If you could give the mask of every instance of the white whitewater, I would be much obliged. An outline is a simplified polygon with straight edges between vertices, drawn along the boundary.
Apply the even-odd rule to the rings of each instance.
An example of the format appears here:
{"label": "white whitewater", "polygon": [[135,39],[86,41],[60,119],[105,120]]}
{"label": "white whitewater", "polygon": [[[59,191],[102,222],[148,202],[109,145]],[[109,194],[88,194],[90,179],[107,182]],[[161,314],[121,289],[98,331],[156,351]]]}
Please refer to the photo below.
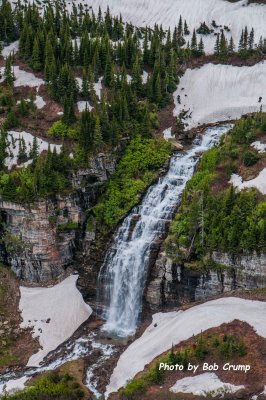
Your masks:
{"label": "white whitewater", "polygon": [[172,218],[177,205],[188,180],[192,177],[195,167],[201,153],[218,144],[221,136],[230,129],[231,125],[209,128],[202,137],[196,139],[192,148],[187,152],[177,153],[172,156],[168,173],[155,184],[149,188],[141,204],[133,209],[131,213],[127,216],[118,230],[112,247],[108,253],[100,274],[100,280],[103,284],[107,309],[105,313],[106,322],[103,329],[108,332],[123,337],[129,336],[135,333],[142,307],[142,299],[145,286],[151,252],[154,248],[153,244],[157,241],[162,239],[165,233],[167,224]]}

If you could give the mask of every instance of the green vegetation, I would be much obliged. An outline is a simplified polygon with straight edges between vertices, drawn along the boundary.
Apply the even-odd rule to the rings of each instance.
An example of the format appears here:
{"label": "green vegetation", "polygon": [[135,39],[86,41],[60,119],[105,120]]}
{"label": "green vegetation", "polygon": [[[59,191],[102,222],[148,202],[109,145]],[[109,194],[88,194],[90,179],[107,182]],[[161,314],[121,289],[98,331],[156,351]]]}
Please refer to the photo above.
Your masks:
{"label": "green vegetation", "polygon": [[237,171],[241,165],[252,165],[265,155],[256,153],[250,150],[250,144],[253,140],[266,132],[266,115],[259,112],[256,116],[240,120],[227,136],[223,138],[221,146],[210,150],[204,154],[196,172],[189,182],[183,196],[179,211],[171,227],[169,236],[166,242],[167,252],[176,260],[183,260],[187,266],[194,265],[212,269],[213,265],[207,260],[213,251],[229,252],[232,256],[256,251],[261,253],[266,251],[266,204],[265,197],[255,189],[237,192],[228,182],[232,173]]}
{"label": "green vegetation", "polygon": [[18,391],[14,394],[0,396],[1,400],[76,400],[84,398],[84,393],[78,382],[68,374],[60,375],[56,372],[50,372],[35,381],[28,387],[22,391]]}
{"label": "green vegetation", "polygon": [[247,352],[243,340],[233,335],[219,335],[215,334],[205,335],[200,334],[192,344],[175,352],[173,347],[170,353],[168,353],[160,357],[156,362],[156,364],[138,377],[129,382],[125,388],[120,390],[119,393],[121,399],[139,399],[141,394],[145,392],[151,385],[155,384],[159,385],[163,383],[167,375],[167,370],[161,369],[159,367],[161,362],[170,366],[178,364],[179,366],[183,366],[183,371],[187,370],[189,362],[196,364],[203,361],[208,357],[214,357],[217,362],[245,356]]}
{"label": "green vegetation", "polygon": [[57,230],[60,232],[68,231],[70,230],[74,230],[78,228],[78,223],[76,222],[69,222],[65,224],[60,224],[57,226]]}
{"label": "green vegetation", "polygon": [[48,135],[55,138],[64,138],[75,139],[77,136],[77,131],[76,133],[75,129],[71,128],[64,123],[64,122],[60,120],[58,121],[57,121],[50,127],[48,131]]}
{"label": "green vegetation", "polygon": [[159,168],[163,166],[170,154],[170,145],[163,140],[142,139],[138,136],[132,140],[125,153],[118,165],[114,174],[108,183],[106,191],[99,203],[94,209],[94,214],[101,230],[105,227],[111,228],[117,224],[130,210],[134,205],[138,203],[140,196],[151,183],[157,175]]}

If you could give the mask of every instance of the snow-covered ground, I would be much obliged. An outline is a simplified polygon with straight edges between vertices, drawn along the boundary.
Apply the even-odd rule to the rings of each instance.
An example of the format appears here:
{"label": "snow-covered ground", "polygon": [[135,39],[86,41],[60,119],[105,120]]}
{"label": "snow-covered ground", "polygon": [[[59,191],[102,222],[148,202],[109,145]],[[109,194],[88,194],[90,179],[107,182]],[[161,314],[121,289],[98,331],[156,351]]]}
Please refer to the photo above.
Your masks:
{"label": "snow-covered ground", "polygon": [[46,288],[41,287],[31,288],[20,286],[21,296],[19,306],[23,321],[21,325],[22,328],[33,327],[33,336],[38,337],[41,348],[38,352],[30,357],[27,366],[38,366],[46,355],[50,352],[55,349],[72,335],[82,323],[88,319],[92,312],[90,306],[86,304],[76,286],[78,275],[72,275],[60,283],[52,287]]}
{"label": "snow-covered ground", "polygon": [[[36,77],[34,74],[21,69],[20,68],[19,66],[14,66],[13,69],[14,74],[15,78],[14,85],[16,87],[24,86],[33,87],[38,87],[45,83],[43,79]],[[5,67],[1,67],[0,70],[2,78],[1,77],[0,83],[4,81],[5,77],[4,76]]]}
{"label": "snow-covered ground", "polygon": [[[29,133],[24,131],[20,132],[11,130],[12,131],[8,131],[8,145],[7,149],[9,156],[5,159],[5,164],[9,170],[12,166],[17,165],[18,161],[19,147],[19,143],[22,138],[24,139],[26,146],[26,151],[28,156],[33,144],[34,136]],[[38,152],[40,153],[45,150],[48,150],[49,143],[42,139],[38,138],[37,137]],[[61,150],[62,145],[50,144],[50,148],[52,152],[55,147],[58,154]],[[29,161],[23,164],[25,166],[30,163],[30,159]]]}
{"label": "snow-covered ground", "polygon": [[[94,89],[99,99],[101,98],[102,84],[103,77],[100,77],[98,81],[99,82],[94,83]],[[74,78],[76,79],[79,89],[80,93],[82,90],[82,79],[78,77]]]}
{"label": "snow-covered ground", "polygon": [[203,374],[191,377],[187,377],[177,381],[175,385],[170,388],[170,391],[174,393],[191,393],[200,396],[205,396],[205,397],[211,393],[211,397],[221,396],[222,398],[225,393],[234,393],[239,390],[244,388],[244,386],[240,385],[239,386],[233,385],[229,383],[225,383],[220,380],[215,373],[203,373]]}
{"label": "snow-covered ground", "polygon": [[165,140],[168,140],[174,137],[172,133],[172,127],[168,128],[163,131],[163,136]]}
{"label": "snow-covered ground", "polygon": [[149,75],[147,71],[143,70],[142,76],[142,80],[143,84],[146,84],[148,80]]}
{"label": "snow-covered ground", "polygon": [[2,56],[6,59],[10,54],[14,53],[15,54],[18,50],[19,42],[18,40],[14,42],[9,45],[4,47],[1,54],[2,54]]}
{"label": "snow-covered ground", "polygon": [[35,100],[34,102],[36,106],[38,109],[42,109],[46,104],[46,103],[43,98],[42,96],[37,95]]}
{"label": "snow-covered ground", "polygon": [[263,153],[266,152],[266,143],[263,143],[259,141],[254,141],[256,142],[251,143],[251,145],[254,149],[258,150],[259,153]]}
{"label": "snow-covered ground", "polygon": [[175,107],[174,114],[177,117],[182,110],[188,111],[187,118],[183,120],[188,124],[187,128],[191,128],[204,123],[211,123],[239,118],[245,113],[259,111],[261,105],[264,111],[266,110],[266,96],[264,95],[266,91],[266,62],[261,62],[251,67],[244,66],[240,67],[228,65],[221,65],[207,64],[200,68],[191,70],[189,68],[181,78],[177,89],[174,94]]}
{"label": "snow-covered ground", "polygon": [[230,181],[232,185],[240,190],[253,187],[258,189],[262,194],[266,194],[266,168],[264,168],[259,174],[256,178],[253,179],[248,181],[244,181],[242,177],[236,174],[232,174]]}
{"label": "snow-covered ground", "polygon": [[88,101],[78,101],[77,104],[78,110],[79,112],[83,112],[86,108],[87,106],[87,108],[90,112],[93,108],[89,103]]}
{"label": "snow-covered ground", "polygon": [[25,383],[28,379],[28,377],[24,376],[18,379],[9,380],[8,382],[1,384],[0,385],[0,395],[4,395],[6,393],[11,393],[24,388],[25,387]]}
{"label": "snow-covered ground", "polygon": [[266,336],[266,302],[254,301],[229,297],[210,301],[193,307],[187,310],[183,311],[164,313],[158,313],[153,316],[153,321],[140,338],[134,341],[125,351],[120,357],[111,377],[105,393],[106,399],[110,393],[115,392],[122,387],[156,357],[171,348],[171,346],[179,343],[210,328],[217,327],[224,323],[228,323],[236,319],[246,322],[256,330],[257,334],[265,338]]}
{"label": "snow-covered ground", "polygon": [[[215,20],[217,25],[228,26],[237,45],[241,31],[246,25],[250,31],[253,26],[255,30],[255,38],[257,42],[260,36],[266,37],[266,6],[255,4],[247,6],[247,0],[243,0],[233,3],[223,0],[136,0],[132,1],[124,0],[86,0],[86,4],[91,7],[97,12],[100,5],[104,12],[108,5],[112,13],[116,15],[122,15],[124,20],[129,21],[138,26],[154,25],[155,23],[162,24],[165,29],[169,27],[174,28],[178,23],[180,14],[186,20],[191,31],[195,28],[199,27],[200,23],[204,21],[209,25]],[[214,45],[214,37],[208,37],[204,37],[205,47],[208,52],[212,52]],[[75,0],[78,4],[80,0]]]}

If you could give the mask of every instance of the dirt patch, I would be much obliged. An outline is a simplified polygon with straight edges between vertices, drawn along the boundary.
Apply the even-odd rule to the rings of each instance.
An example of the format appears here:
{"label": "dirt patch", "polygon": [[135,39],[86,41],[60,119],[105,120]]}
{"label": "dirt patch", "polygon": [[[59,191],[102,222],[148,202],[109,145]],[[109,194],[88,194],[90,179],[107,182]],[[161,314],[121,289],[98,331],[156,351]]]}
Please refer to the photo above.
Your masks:
{"label": "dirt patch", "polygon": [[32,338],[30,329],[20,329],[21,317],[19,310],[19,301],[20,297],[19,286],[19,281],[8,268],[0,265],[0,346],[0,373],[4,373],[12,367],[12,370],[15,370],[26,365],[30,356],[39,349],[39,344],[37,340]]}

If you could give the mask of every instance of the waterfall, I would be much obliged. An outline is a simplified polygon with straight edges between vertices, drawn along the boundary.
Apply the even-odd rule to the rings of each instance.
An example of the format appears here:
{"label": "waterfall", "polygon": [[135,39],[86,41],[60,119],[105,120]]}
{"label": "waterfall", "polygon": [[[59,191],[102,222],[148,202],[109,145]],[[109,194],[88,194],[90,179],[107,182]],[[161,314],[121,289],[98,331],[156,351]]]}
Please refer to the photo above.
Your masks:
{"label": "waterfall", "polygon": [[116,234],[113,245],[107,254],[99,278],[102,284],[107,308],[104,316],[106,320],[103,330],[122,337],[130,336],[135,333],[142,307],[142,299],[147,277],[149,259],[154,242],[162,239],[166,231],[167,222],[172,219],[175,210],[187,182],[192,176],[197,162],[203,152],[219,143],[220,137],[233,126],[228,124],[223,126],[208,128],[203,136],[196,138],[191,149],[187,152],[175,153],[172,157],[167,174],[154,185],[149,188],[141,204],[135,207],[125,219]]}

